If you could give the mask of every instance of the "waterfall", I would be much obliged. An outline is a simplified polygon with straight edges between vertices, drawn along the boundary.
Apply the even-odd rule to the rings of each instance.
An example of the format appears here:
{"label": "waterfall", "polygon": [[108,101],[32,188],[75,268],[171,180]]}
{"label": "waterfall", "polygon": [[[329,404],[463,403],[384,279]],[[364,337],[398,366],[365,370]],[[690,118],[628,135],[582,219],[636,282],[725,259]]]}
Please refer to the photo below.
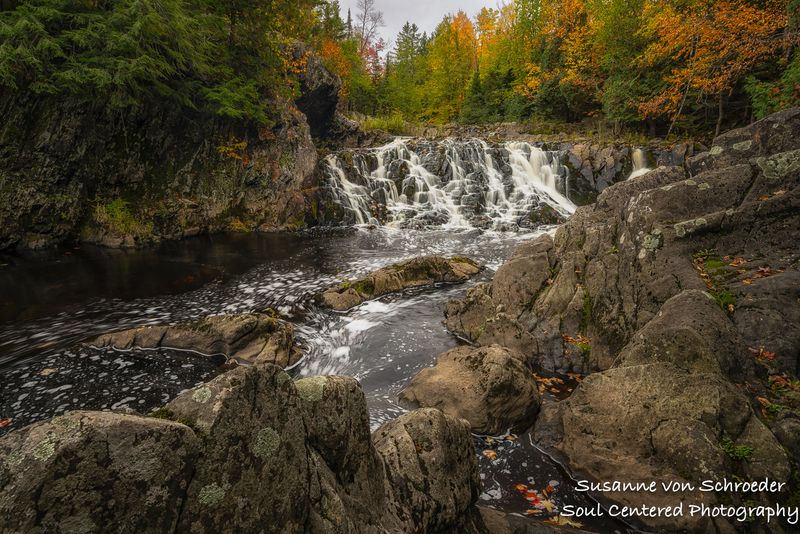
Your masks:
{"label": "waterfall", "polygon": [[629,179],[638,177],[650,172],[651,169],[647,167],[647,156],[645,152],[639,148],[635,148],[632,154],[633,170],[629,178]]}
{"label": "waterfall", "polygon": [[323,162],[323,197],[337,205],[341,213],[339,223],[361,225],[368,224],[407,227],[479,228],[509,230],[536,225],[536,213],[543,210],[562,220],[574,212],[576,206],[566,197],[568,171],[561,164],[562,153],[543,150],[528,143],[513,142],[492,146],[481,140],[460,141],[449,139],[439,142],[399,138],[387,145],[374,149],[329,155]]}

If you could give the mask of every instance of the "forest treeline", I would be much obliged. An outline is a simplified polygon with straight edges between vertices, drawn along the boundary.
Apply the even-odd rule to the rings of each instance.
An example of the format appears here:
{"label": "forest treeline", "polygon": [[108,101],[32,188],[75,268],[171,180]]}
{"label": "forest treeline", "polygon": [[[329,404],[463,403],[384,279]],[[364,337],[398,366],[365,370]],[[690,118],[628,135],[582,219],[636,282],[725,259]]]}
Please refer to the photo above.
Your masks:
{"label": "forest treeline", "polygon": [[171,98],[188,107],[266,122],[271,119],[267,102],[282,95],[288,98],[298,90],[295,76],[305,59],[292,53],[293,42],[304,41],[343,79],[342,102],[348,111],[418,122],[441,123],[457,121],[468,123],[540,120],[574,122],[593,117],[618,127],[647,128],[653,133],[707,133],[800,103],[800,0],[511,0],[469,15],[462,11],[445,16],[430,36],[409,21],[388,47],[380,35],[384,20],[375,0],[359,0],[356,11],[343,13],[335,0],[0,0],[0,85],[4,90],[46,94],[68,93],[94,99],[107,99],[111,106],[131,106],[155,96]]}

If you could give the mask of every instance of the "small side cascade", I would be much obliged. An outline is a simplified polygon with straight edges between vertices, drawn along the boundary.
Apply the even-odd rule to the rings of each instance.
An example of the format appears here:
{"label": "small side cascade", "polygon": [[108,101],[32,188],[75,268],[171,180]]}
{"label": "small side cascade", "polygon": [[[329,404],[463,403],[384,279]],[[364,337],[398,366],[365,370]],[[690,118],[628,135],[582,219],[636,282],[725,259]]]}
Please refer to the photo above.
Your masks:
{"label": "small side cascade", "polygon": [[629,177],[629,179],[644,175],[653,169],[647,168],[647,155],[643,149],[639,148],[635,148],[632,154],[633,171]]}
{"label": "small side cascade", "polygon": [[375,149],[330,155],[323,162],[323,186],[327,200],[336,204],[342,213],[340,222],[344,224],[413,227],[477,228],[506,230],[535,225],[534,211],[546,209],[554,217],[562,220],[572,214],[577,207],[566,196],[568,172],[561,164],[562,153],[544,150],[525,142],[509,142],[495,147],[479,139],[464,141],[449,139],[439,142],[399,138],[388,144]]}

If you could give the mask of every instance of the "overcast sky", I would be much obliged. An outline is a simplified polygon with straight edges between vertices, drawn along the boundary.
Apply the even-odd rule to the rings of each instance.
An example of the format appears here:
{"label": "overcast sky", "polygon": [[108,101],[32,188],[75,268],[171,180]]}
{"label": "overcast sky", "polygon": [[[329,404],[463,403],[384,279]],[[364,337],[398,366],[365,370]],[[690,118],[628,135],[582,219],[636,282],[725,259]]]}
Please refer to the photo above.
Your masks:
{"label": "overcast sky", "polygon": [[[430,34],[446,14],[456,12],[460,9],[465,11],[472,18],[483,6],[497,7],[497,0],[376,0],[376,8],[383,12],[386,25],[381,30],[382,37],[393,45],[400,30],[406,21],[417,24],[420,29]],[[358,0],[340,0],[342,11],[342,18],[346,20],[347,10],[351,8],[353,17],[355,21]]]}

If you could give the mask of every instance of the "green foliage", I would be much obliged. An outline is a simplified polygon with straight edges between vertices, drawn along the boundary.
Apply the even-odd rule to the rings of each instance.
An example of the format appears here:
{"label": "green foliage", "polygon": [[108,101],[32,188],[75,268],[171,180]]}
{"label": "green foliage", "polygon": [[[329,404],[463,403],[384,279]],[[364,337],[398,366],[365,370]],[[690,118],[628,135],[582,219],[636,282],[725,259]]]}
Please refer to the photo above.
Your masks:
{"label": "green foliage", "polygon": [[134,236],[141,237],[151,235],[153,228],[152,222],[141,222],[131,211],[128,202],[121,198],[117,198],[107,203],[97,203],[95,206],[93,216],[95,223],[106,228],[113,234],[117,236]]}
{"label": "green foliage", "polygon": [[729,437],[725,437],[720,443],[722,450],[732,459],[736,461],[747,461],[752,457],[753,449],[751,446],[741,445],[736,445]]}
{"label": "green foliage", "polygon": [[745,88],[751,99],[755,118],[760,119],[778,110],[800,105],[800,51],[796,51],[792,60],[777,80],[773,81],[763,81],[754,76],[747,77]]}
{"label": "green foliage", "polygon": [[391,115],[380,117],[368,117],[360,121],[360,125],[363,130],[368,131],[381,130],[396,135],[402,135],[410,133],[410,125],[407,124],[401,112],[395,110]]}
{"label": "green foliage", "polygon": [[265,124],[267,118],[262,97],[265,93],[288,84],[279,82],[286,77],[284,50],[289,38],[298,33],[294,26],[310,8],[310,2],[271,1],[272,9],[265,9],[263,2],[242,0],[220,3],[203,0],[107,0],[96,2],[73,0],[26,0],[12,10],[0,11],[0,85],[14,91],[56,95],[67,94],[104,101],[115,107],[139,106],[150,98],[168,97],[185,107],[207,110],[228,117],[254,119]]}

